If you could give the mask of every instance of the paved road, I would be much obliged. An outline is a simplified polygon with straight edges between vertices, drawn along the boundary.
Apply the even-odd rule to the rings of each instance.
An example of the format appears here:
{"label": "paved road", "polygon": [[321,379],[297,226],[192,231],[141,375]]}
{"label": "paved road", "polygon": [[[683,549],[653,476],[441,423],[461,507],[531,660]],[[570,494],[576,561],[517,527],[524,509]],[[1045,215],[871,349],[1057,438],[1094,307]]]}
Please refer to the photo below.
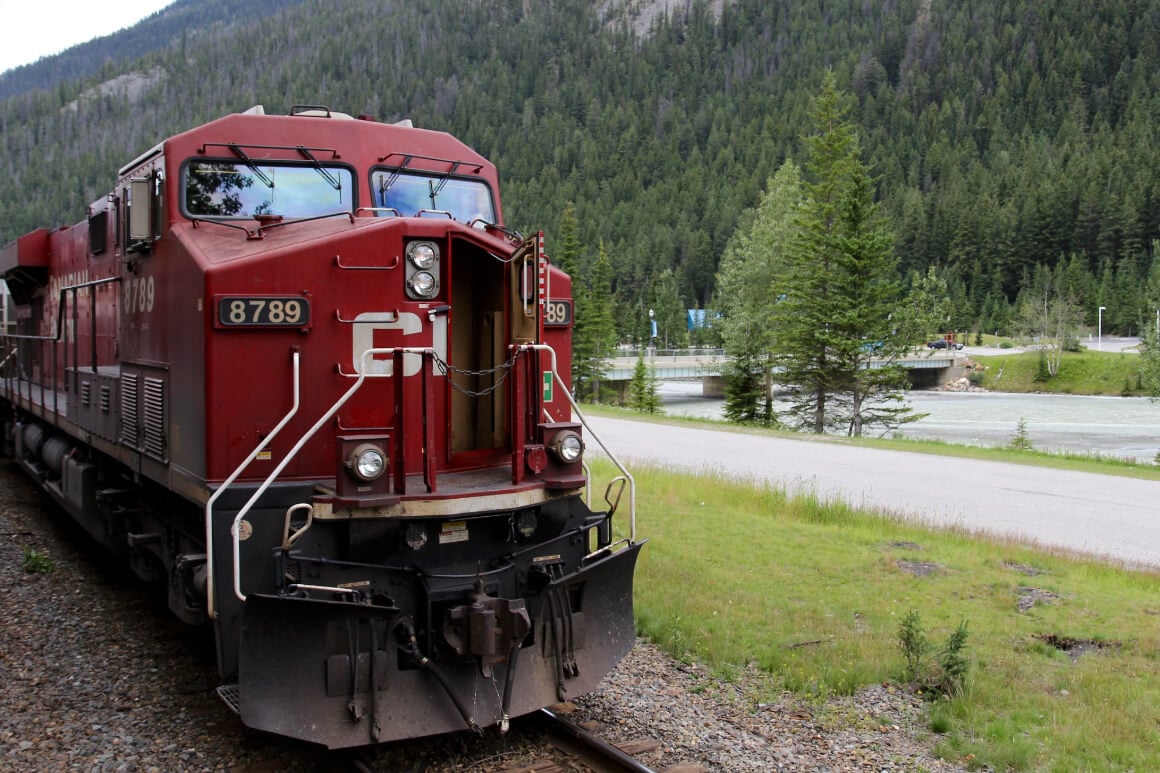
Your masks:
{"label": "paved road", "polygon": [[1160,482],[898,451],[863,448],[803,440],[762,437],[708,429],[672,426],[589,416],[591,428],[623,462],[652,460],[668,467],[692,470],[720,470],[739,477],[770,480],[791,490],[812,492],[825,499],[838,499],[900,515],[919,518],[937,525],[956,525],[1002,535],[1009,535],[1135,564],[1160,567]]}

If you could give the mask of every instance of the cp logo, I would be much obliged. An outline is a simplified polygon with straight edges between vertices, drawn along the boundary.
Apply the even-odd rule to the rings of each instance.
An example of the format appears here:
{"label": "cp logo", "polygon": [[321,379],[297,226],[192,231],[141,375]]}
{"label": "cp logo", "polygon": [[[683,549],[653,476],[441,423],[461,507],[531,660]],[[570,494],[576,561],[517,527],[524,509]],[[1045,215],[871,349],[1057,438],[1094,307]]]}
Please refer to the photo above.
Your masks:
{"label": "cp logo", "polygon": [[[402,347],[420,347],[428,344],[418,336],[424,331],[421,316],[408,312],[365,312],[354,318],[352,328],[352,361],[356,370],[361,367],[363,352],[373,348]],[[447,315],[441,314],[432,322],[430,346],[435,350],[437,356],[445,362],[447,357]],[[373,355],[366,363],[367,375],[393,376],[393,358],[389,355]],[[403,367],[403,377],[416,375],[420,370],[422,358],[419,354],[404,354]],[[434,375],[443,375],[438,368],[433,368]]]}

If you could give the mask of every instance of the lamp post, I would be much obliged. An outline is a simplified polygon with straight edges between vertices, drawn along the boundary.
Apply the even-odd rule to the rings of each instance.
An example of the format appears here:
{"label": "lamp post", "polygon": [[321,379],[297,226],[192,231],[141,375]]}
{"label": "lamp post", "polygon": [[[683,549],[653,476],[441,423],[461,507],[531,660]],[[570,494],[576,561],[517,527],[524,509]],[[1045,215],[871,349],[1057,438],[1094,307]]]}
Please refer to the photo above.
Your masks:
{"label": "lamp post", "polygon": [[1102,351],[1102,314],[1106,307],[1101,305],[1098,309],[1098,321],[1097,344],[1097,350]]}

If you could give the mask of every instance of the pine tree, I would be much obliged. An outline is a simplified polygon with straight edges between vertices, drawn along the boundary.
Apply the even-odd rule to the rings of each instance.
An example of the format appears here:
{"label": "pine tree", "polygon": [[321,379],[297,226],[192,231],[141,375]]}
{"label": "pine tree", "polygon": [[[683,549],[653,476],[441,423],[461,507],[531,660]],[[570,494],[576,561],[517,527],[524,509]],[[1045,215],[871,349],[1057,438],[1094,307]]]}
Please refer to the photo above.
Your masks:
{"label": "pine tree", "polygon": [[855,127],[844,117],[846,96],[838,91],[833,73],[827,70],[821,92],[814,102],[814,134],[806,139],[809,155],[806,201],[797,220],[797,232],[789,248],[783,300],[775,305],[776,357],[784,382],[798,387],[789,412],[799,425],[819,434],[830,428],[843,427],[849,435],[860,436],[867,424],[896,425],[904,420],[907,409],[901,404],[906,381],[903,370],[891,365],[909,344],[890,318],[899,305],[900,291],[890,231],[873,198],[872,182],[862,161]]}
{"label": "pine tree", "polygon": [[558,242],[559,248],[554,251],[552,262],[571,277],[574,325],[573,330],[573,352],[571,378],[574,394],[581,395],[583,367],[582,359],[576,352],[584,350],[589,318],[588,308],[589,296],[585,291],[584,284],[579,273],[581,246],[579,238],[579,226],[573,202],[567,202],[561,217]]}
{"label": "pine tree", "polygon": [[601,381],[605,367],[605,360],[613,354],[616,344],[616,333],[612,292],[612,267],[602,241],[599,246],[598,257],[586,281],[581,281],[578,296],[583,301],[577,306],[585,311],[583,322],[578,316],[573,336],[573,357],[574,391],[580,398],[599,402],[601,398]]}
{"label": "pine tree", "polygon": [[559,268],[576,280],[581,251],[581,246],[579,238],[579,225],[575,211],[575,204],[569,200],[565,206],[561,219],[560,226],[559,249],[555,252],[554,261]]}
{"label": "pine tree", "polygon": [[1140,381],[1141,389],[1154,398],[1160,398],[1160,239],[1152,242],[1153,262],[1145,290],[1145,296],[1149,312],[1155,312],[1155,318],[1142,326],[1141,333],[1142,340]]}
{"label": "pine tree", "polygon": [[642,351],[638,359],[629,386],[628,407],[639,412],[654,414],[660,412],[659,381],[656,375],[655,366],[647,365]]}
{"label": "pine tree", "polygon": [[686,318],[686,309],[680,293],[678,279],[672,269],[665,268],[653,283],[651,300],[657,326],[659,348],[668,349],[683,347],[687,341]]}

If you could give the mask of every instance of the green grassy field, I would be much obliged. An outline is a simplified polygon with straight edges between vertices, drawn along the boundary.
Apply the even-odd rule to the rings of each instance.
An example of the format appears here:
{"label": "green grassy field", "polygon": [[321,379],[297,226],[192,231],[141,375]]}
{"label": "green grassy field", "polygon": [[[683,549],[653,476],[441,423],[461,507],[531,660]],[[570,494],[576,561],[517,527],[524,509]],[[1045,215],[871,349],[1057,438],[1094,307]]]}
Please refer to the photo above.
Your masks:
{"label": "green grassy field", "polygon": [[[807,498],[792,498],[764,484],[636,468],[639,533],[649,538],[637,572],[636,607],[639,630],[675,657],[703,662],[726,680],[748,664],[766,672],[769,695],[749,695],[755,705],[785,689],[819,699],[872,683],[902,682],[906,663],[899,641],[899,625],[908,612],[917,611],[929,641],[939,645],[964,620],[969,633],[965,651],[970,667],[962,692],[930,701],[930,723],[942,755],[981,768],[1024,770],[1160,770],[1160,632],[1160,576],[954,531],[941,531]],[[611,469],[597,461],[596,479],[608,478]]]}
{"label": "green grassy field", "polygon": [[1039,353],[1033,351],[1007,355],[990,355],[973,358],[986,367],[980,387],[996,391],[1021,393],[1040,392],[1083,395],[1137,396],[1145,394],[1140,383],[1140,355],[1132,353],[1085,351],[1064,353],[1058,374],[1045,380],[1035,380],[1039,370]]}

